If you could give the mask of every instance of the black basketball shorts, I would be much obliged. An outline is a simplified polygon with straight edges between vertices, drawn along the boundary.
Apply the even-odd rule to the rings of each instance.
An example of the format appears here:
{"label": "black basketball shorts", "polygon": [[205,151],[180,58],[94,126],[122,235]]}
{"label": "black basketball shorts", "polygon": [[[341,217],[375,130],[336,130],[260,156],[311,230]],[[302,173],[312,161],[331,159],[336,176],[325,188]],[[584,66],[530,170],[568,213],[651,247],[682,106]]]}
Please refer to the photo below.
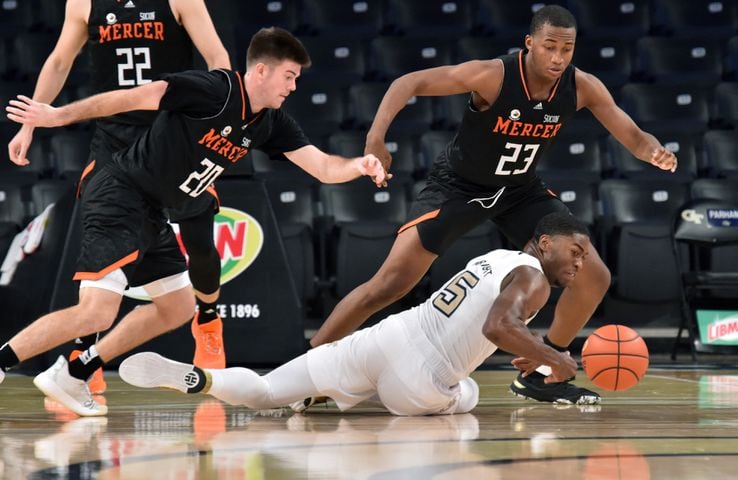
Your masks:
{"label": "black basketball shorts", "polygon": [[128,147],[141,135],[148,129],[148,125],[134,125],[114,123],[100,120],[96,124],[95,129],[91,141],[88,162],[79,180],[78,193],[79,197],[94,175],[102,170],[107,164],[112,163],[113,154]]}
{"label": "black basketball shorts", "polygon": [[407,223],[400,228],[399,232],[416,225],[423,247],[439,255],[443,254],[458,238],[476,226],[487,220],[493,221],[502,234],[512,243],[515,248],[521,249],[532,238],[535,227],[540,219],[548,213],[563,211],[569,212],[568,207],[539,180],[520,186],[509,186],[483,193],[470,194],[429,179],[425,187],[420,191],[411,207]]}
{"label": "black basketball shorts", "polygon": [[149,204],[133,186],[111,174],[109,168],[104,168],[91,179],[81,200],[83,230],[80,255],[74,280],[98,280],[119,268],[123,271],[130,287],[139,286],[187,271],[186,263],[178,245],[173,231],[162,210]]}

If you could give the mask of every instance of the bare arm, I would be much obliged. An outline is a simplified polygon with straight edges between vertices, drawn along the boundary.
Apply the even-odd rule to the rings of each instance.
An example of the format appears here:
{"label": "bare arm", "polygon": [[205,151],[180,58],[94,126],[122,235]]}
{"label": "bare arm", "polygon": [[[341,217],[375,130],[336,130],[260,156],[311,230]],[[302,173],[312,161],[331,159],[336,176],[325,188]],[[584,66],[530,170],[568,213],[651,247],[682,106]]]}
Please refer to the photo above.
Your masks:
{"label": "bare arm", "polygon": [[527,319],[544,306],[551,291],[545,277],[540,271],[528,266],[520,266],[510,272],[503,282],[500,294],[492,305],[483,328],[484,335],[502,350],[517,356],[526,358],[551,367],[553,372],[545,381],[550,382],[560,382],[572,377],[576,373],[577,364],[569,355],[559,352],[548,346],[528,329],[525,323]]}
{"label": "bare arm", "polygon": [[232,69],[228,54],[219,37],[203,0],[170,0],[174,12],[178,17],[199,52],[205,60],[210,70],[219,68]]}
{"label": "bare arm", "polygon": [[98,94],[62,107],[55,108],[47,104],[37,102],[25,96],[19,95],[17,100],[10,100],[10,106],[6,107],[9,119],[16,122],[37,127],[54,127],[66,125],[90,119],[110,116],[118,113],[135,110],[157,110],[161,99],[167,89],[167,82],[160,80],[130,89],[115,90]]}
{"label": "bare arm", "polygon": [[[33,99],[42,103],[50,103],[56,98],[63,87],[76,57],[84,45],[88,37],[87,30],[87,19],[91,7],[90,0],[67,0],[64,23],[60,35],[54,48],[46,60],[39,74],[34,91]],[[9,159],[19,165],[25,165],[29,163],[26,157],[28,149],[32,142],[33,126],[24,124],[8,145]]]}
{"label": "bare arm", "polygon": [[502,62],[498,60],[477,60],[451,66],[445,66],[412,72],[402,76],[392,82],[381,102],[367,136],[365,153],[375,154],[387,169],[392,159],[384,146],[385,135],[394,118],[413,96],[444,96],[470,92],[474,92],[489,104],[493,103],[497,96],[504,74]]}
{"label": "bare arm", "polygon": [[293,151],[283,153],[287,158],[298,166],[323,183],[341,183],[350,181],[364,175],[373,176],[373,181],[379,186],[388,178],[379,160],[372,154],[349,159],[341,156],[327,154],[313,145],[308,145]]}
{"label": "bare arm", "polygon": [[634,122],[632,118],[617,105],[609,92],[601,81],[594,76],[577,69],[576,74],[578,108],[587,107],[606,129],[638,159],[652,164],[663,170],[675,171],[677,166],[677,160],[674,154],[663,146],[653,135],[644,131]]}

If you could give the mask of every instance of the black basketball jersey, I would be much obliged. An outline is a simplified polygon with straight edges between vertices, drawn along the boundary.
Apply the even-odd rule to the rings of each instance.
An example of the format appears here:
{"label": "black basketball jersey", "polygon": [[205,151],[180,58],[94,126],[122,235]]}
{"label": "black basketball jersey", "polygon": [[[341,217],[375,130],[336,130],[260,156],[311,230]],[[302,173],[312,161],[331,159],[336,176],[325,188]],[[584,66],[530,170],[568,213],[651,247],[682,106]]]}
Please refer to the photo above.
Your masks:
{"label": "black basketball jersey", "polygon": [[160,103],[161,111],[150,128],[128,148],[114,155],[113,174],[133,184],[148,198],[160,207],[175,208],[200,195],[228,168],[244,158],[250,149],[258,148],[270,155],[292,151],[310,143],[296,122],[280,109],[264,109],[255,114],[251,111],[247,93],[243,84],[243,77],[237,72],[218,69],[210,71],[190,71],[162,76],[169,84],[166,92]]}
{"label": "black basketball jersey", "polygon": [[546,100],[535,100],[531,98],[527,88],[523,66],[525,51],[499,57],[504,63],[504,78],[498,98],[490,108],[484,111],[476,111],[471,105],[466,111],[455,138],[448,145],[445,153],[451,168],[462,180],[485,187],[495,187],[521,185],[535,179],[535,168],[548,145],[559,132],[563,123],[576,112],[576,88],[574,75],[575,69],[571,64],[565,69]]}
{"label": "black basketball jersey", "polygon": [[[167,0],[93,0],[88,23],[88,47],[91,65],[91,85],[96,93],[123,88],[130,88],[148,83],[165,73],[184,71],[192,68],[192,42],[183,26],[178,24]],[[116,122],[132,124],[150,124],[157,113],[145,111],[136,111],[119,114],[105,119]]]}

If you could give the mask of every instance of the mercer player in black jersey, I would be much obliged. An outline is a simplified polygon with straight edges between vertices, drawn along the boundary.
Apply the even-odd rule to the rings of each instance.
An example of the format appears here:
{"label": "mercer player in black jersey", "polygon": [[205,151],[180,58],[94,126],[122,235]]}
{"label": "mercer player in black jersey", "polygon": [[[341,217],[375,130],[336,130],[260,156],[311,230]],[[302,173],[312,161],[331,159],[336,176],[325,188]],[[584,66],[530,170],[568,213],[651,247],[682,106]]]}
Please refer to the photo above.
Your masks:
{"label": "mercer player in black jersey", "polygon": [[327,154],[310,144],[297,123],[279,108],[294,89],[302,68],[311,64],[303,45],[285,29],[261,29],[252,39],[247,52],[247,71],[244,75],[227,70],[193,71],[163,75],[161,79],[131,89],[106,92],[57,109],[20,95],[7,109],[11,120],[35,126],[53,127],[133,110],[160,110],[151,126],[127,148],[115,154],[112,161],[90,180],[82,199],[83,239],[75,278],[81,280],[79,305],[41,317],[0,348],[0,382],[7,368],[76,337],[108,329],[114,321],[126,285],[145,287],[154,302],[131,311],[106,335],[69,364],[62,355],[52,367],[38,375],[33,381],[44,393],[81,415],[105,415],[107,408],[94,402],[83,380],[104,363],[169,330],[179,327],[192,317],[195,307],[185,263],[170,226],[167,222],[162,209],[180,207],[204,194],[223,171],[242,159],[252,147],[270,154],[280,153],[324,183],[346,182],[367,174],[379,185],[388,178],[378,158],[371,154],[351,159]]}
{"label": "mercer player in black jersey", "polygon": [[[408,223],[401,228],[387,259],[372,279],[356,288],[339,303],[310,342],[314,346],[339,339],[355,329],[372,314],[407,294],[425,274],[434,260],[465,232],[490,218],[516,247],[522,249],[530,238],[538,219],[553,211],[567,211],[567,207],[547,190],[535,173],[535,167],[548,144],[556,138],[563,123],[579,109],[586,108],[636,157],[659,168],[674,171],[678,161],[654,136],[642,131],[627,114],[618,107],[601,81],[571,65],[577,31],[575,19],[565,8],[547,5],[534,14],[523,52],[497,59],[476,61],[413,72],[396,79],[385,94],[366,139],[366,151],[377,155],[388,170],[391,160],[384,143],[385,133],[396,115],[413,96],[440,96],[470,92],[469,106],[455,137],[439,156],[431,169],[426,187],[419,194],[411,210]],[[564,352],[593,313],[610,286],[610,273],[596,252],[592,251],[575,281],[563,291],[556,307],[554,319],[545,341]],[[597,394],[565,382],[552,382],[539,372],[519,376],[511,387],[514,393],[541,401],[575,403],[597,403],[601,400]],[[527,373],[539,366],[517,358],[513,363]]]}
{"label": "mercer player in black jersey", "polygon": [[[67,0],[65,19],[59,39],[40,72],[33,97],[37,101],[51,104],[62,88],[74,61],[85,43],[90,54],[90,85],[96,93],[145,84],[165,73],[192,69],[193,42],[210,69],[231,67],[229,57],[215,30],[203,0]],[[225,357],[222,335],[222,323],[215,310],[215,304],[219,296],[220,260],[211,232],[217,204],[213,195],[205,195],[182,210],[173,210],[169,214],[171,220],[179,223],[183,242],[190,258],[190,275],[199,306],[192,324],[196,347],[194,363],[211,368],[225,368]],[[90,149],[90,156],[80,187],[84,189],[94,173],[111,161],[113,152],[123,149],[146,130],[156,116],[154,111],[123,112],[97,121]],[[32,141],[33,127],[25,124],[8,145],[11,160],[20,165],[27,165],[26,153]],[[91,378],[89,384],[93,393],[102,393],[106,386],[100,369]],[[71,359],[95,342],[96,334],[79,341]]]}

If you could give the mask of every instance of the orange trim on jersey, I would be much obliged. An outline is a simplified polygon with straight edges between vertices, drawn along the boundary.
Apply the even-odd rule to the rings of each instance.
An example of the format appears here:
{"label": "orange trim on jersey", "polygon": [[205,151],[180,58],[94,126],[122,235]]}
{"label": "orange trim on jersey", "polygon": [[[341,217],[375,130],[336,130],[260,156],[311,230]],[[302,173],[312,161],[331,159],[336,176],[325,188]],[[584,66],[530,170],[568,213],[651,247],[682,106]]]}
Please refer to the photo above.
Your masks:
{"label": "orange trim on jersey", "polygon": [[235,72],[239,84],[242,101],[242,120],[244,120],[245,122],[246,116],[246,99],[245,92],[243,84],[243,81],[239,72]]}
{"label": "orange trim on jersey", "polygon": [[551,102],[561,81],[561,77],[559,77],[556,82],[549,97],[548,96],[547,102]]}
{"label": "orange trim on jersey", "polygon": [[550,189],[546,189],[548,193],[554,197],[558,198],[558,195]]}
{"label": "orange trim on jersey", "polygon": [[[521,80],[524,90],[528,100],[530,101],[531,97],[527,87],[526,80],[524,74],[523,66],[522,49],[519,52],[519,68]],[[554,85],[550,94],[546,101],[551,102],[556,92],[561,80],[561,77],[559,77]]]}
{"label": "orange trim on jersey", "polygon": [[94,168],[97,161],[93,159],[85,168],[82,173],[79,179],[76,192],[76,197],[79,198],[80,194],[81,186],[84,179]]}
{"label": "orange trim on jersey", "polygon": [[214,186],[215,185],[211,185],[206,188],[206,192],[212,195],[214,198],[216,202],[218,210],[219,208],[220,210],[221,204],[218,194]]}
{"label": "orange trim on jersey", "polygon": [[530,101],[531,97],[528,90],[525,78],[523,67],[523,60],[522,55],[523,51],[521,49],[519,52],[519,70],[522,84],[526,95],[528,100]]}
{"label": "orange trim on jersey", "polygon": [[440,209],[435,210],[425,214],[401,226],[399,230],[398,229],[398,234],[424,221],[437,217],[440,213]]}
{"label": "orange trim on jersey", "polygon": [[136,261],[139,255],[139,250],[137,250],[120,260],[97,272],[76,272],[72,280],[98,280],[115,270],[133,262]]}

